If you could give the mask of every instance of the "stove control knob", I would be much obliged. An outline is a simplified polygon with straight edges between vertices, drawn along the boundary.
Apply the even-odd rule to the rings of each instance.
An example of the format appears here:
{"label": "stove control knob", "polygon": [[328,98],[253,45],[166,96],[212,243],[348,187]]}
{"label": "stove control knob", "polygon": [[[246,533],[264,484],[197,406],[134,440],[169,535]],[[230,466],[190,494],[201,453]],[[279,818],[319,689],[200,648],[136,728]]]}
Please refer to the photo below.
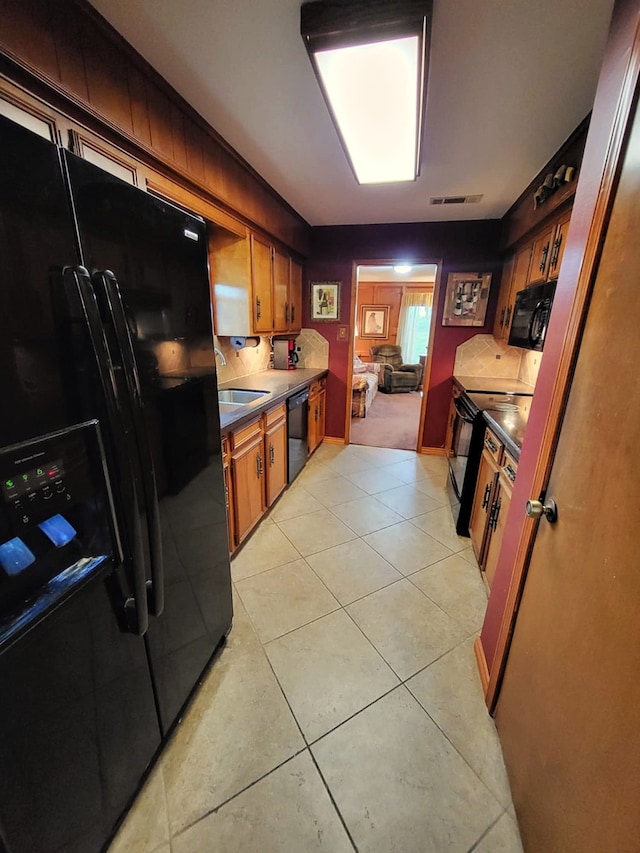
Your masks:
{"label": "stove control knob", "polygon": [[558,515],[557,505],[553,499],[548,500],[544,504],[540,501],[531,499],[527,501],[526,508],[526,515],[531,518],[539,518],[544,515],[549,523],[554,523],[557,521]]}

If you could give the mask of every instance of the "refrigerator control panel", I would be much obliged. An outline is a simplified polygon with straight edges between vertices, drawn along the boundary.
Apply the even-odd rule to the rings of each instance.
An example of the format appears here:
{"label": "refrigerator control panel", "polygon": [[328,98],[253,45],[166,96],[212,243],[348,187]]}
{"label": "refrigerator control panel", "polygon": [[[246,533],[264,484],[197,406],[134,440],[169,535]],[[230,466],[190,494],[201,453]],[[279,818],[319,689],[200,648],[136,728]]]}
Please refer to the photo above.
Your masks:
{"label": "refrigerator control panel", "polygon": [[32,617],[40,615],[98,568],[118,562],[120,552],[114,516],[108,475],[97,421],[91,421],[0,450],[0,644],[15,628],[24,626],[27,612]]}

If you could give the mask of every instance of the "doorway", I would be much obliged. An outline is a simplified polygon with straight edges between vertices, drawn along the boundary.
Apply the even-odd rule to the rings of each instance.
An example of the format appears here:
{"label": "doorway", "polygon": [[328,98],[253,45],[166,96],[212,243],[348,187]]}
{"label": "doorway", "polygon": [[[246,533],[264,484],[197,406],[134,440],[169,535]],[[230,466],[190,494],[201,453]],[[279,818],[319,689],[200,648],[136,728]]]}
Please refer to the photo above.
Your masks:
{"label": "doorway", "polygon": [[438,265],[434,263],[413,263],[389,262],[361,262],[355,265],[354,274],[353,319],[353,366],[348,439],[351,444],[410,450],[419,450],[423,418],[425,377],[427,373],[429,345],[434,308],[434,292],[438,275]]}

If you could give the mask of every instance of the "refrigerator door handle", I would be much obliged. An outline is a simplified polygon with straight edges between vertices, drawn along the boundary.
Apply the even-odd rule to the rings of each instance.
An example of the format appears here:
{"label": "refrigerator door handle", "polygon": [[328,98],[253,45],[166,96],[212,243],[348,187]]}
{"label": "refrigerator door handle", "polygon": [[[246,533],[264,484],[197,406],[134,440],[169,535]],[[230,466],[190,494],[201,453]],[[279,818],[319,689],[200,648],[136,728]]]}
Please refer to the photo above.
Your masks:
{"label": "refrigerator door handle", "polygon": [[[88,271],[82,266],[68,266],[63,268],[61,276],[52,278],[53,297],[58,309],[65,312],[67,322],[83,324],[88,332],[101,384],[110,429],[115,434],[118,428],[120,406],[114,369],[107,347],[95,294]],[[132,565],[134,596],[127,594],[115,580],[109,588],[120,629],[142,636],[146,633],[148,626],[148,610],[146,595],[143,549],[139,518],[139,507],[133,482],[125,482],[120,484],[126,494],[127,525],[129,529]],[[56,293],[56,286],[63,288],[61,293]]]}
{"label": "refrigerator door handle", "polygon": [[118,346],[134,419],[134,426],[141,464],[147,509],[150,549],[150,568],[151,580],[147,582],[148,605],[150,614],[157,617],[161,614],[164,608],[164,576],[161,531],[155,472],[144,417],[144,407],[136,359],[129,327],[116,276],[109,270],[100,270],[93,273],[92,279],[103,313],[104,320],[112,325],[115,338]]}

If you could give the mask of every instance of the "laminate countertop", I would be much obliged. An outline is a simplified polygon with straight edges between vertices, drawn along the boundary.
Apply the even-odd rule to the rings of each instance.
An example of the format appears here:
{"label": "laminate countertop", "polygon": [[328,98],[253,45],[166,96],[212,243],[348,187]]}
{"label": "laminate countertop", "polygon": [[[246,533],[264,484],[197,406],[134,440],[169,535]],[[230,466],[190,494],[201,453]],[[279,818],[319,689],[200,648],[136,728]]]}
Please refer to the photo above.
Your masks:
{"label": "laminate countertop", "polygon": [[475,377],[463,375],[454,375],[453,378],[455,383],[464,391],[468,393],[489,393],[528,396],[532,396],[534,392],[534,387],[518,379],[507,379],[499,377]]}
{"label": "laminate countertop", "polygon": [[514,458],[518,461],[528,420],[534,388],[521,380],[485,377],[454,376],[454,382],[464,391],[475,406],[481,410],[484,421],[497,435]]}
{"label": "laminate countertop", "polygon": [[247,422],[263,411],[283,402],[297,392],[302,390],[315,380],[324,376],[328,373],[327,369],[300,368],[293,370],[280,370],[270,369],[219,384],[219,390],[234,389],[265,391],[265,396],[246,405],[220,404],[220,415],[221,433],[224,434]]}

